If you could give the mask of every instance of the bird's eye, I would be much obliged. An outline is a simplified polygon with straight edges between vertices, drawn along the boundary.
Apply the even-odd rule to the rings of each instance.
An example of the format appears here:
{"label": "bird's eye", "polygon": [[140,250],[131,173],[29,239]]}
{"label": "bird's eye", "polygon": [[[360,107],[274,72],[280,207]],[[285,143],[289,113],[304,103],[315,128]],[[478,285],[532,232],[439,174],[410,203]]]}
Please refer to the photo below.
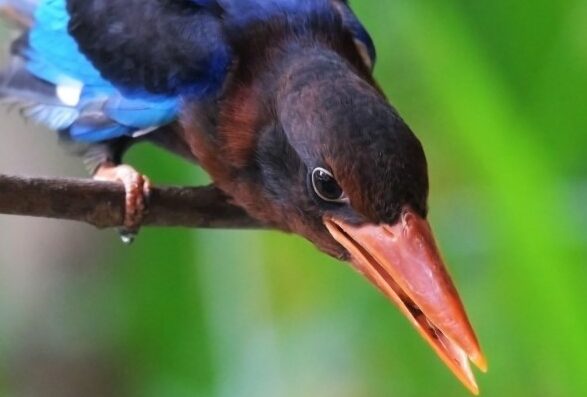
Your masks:
{"label": "bird's eye", "polygon": [[342,189],[335,180],[331,172],[323,168],[319,167],[313,170],[312,175],[312,186],[316,194],[324,201],[338,203],[344,203],[348,202],[348,198]]}

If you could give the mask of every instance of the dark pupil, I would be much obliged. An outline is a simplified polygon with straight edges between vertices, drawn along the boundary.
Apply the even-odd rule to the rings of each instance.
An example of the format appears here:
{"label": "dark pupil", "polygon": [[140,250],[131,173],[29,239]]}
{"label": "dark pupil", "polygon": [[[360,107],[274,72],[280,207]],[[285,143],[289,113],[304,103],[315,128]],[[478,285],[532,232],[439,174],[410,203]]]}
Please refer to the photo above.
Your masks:
{"label": "dark pupil", "polygon": [[334,200],[339,199],[342,195],[342,189],[332,177],[326,173],[322,171],[317,171],[315,178],[315,184],[321,195],[326,198]]}

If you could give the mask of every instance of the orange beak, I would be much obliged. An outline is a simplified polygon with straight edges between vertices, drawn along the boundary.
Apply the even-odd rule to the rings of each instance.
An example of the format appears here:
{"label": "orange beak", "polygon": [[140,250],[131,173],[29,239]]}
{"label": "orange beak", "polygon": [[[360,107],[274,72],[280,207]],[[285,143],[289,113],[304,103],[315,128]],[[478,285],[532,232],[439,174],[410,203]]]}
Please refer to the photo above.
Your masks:
{"label": "orange beak", "polygon": [[469,364],[469,360],[485,373],[487,364],[459,297],[439,253],[428,222],[410,209],[405,207],[398,222],[394,225],[375,225],[353,226],[332,217],[324,219],[324,223],[334,238],[350,252],[353,266],[394,302],[457,377],[476,396],[479,390]]}

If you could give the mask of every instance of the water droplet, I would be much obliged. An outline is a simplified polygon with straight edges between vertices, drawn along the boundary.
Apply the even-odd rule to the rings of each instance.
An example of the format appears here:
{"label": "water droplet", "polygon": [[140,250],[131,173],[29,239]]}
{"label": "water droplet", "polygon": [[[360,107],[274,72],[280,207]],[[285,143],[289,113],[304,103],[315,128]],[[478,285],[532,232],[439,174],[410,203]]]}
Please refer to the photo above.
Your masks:
{"label": "water droplet", "polygon": [[125,245],[131,245],[134,241],[136,237],[136,233],[122,230],[119,232],[121,240]]}

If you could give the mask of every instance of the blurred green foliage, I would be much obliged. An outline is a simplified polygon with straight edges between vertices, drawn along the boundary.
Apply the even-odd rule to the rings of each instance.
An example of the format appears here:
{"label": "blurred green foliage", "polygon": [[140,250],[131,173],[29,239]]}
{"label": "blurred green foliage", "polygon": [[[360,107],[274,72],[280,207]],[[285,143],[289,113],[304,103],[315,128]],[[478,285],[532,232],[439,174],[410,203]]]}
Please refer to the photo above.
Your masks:
{"label": "blurred green foliage", "polygon": [[[584,155],[587,139],[587,2],[581,0],[518,2],[496,0],[489,2],[415,0],[355,3],[356,10],[372,34],[378,48],[377,77],[388,96],[421,139],[427,151],[431,176],[431,220],[490,363],[490,373],[478,377],[483,396],[578,396],[587,394],[587,259],[587,162]],[[66,293],[64,316],[86,330],[83,337],[107,352],[129,396],[156,396],[256,396],[468,396],[397,310],[348,266],[325,257],[300,238],[273,233],[166,230],[145,230],[132,248],[120,247],[114,236],[99,265],[107,269],[87,275]],[[206,177],[188,165],[148,146],[132,151],[129,161],[159,183],[204,184]]]}

